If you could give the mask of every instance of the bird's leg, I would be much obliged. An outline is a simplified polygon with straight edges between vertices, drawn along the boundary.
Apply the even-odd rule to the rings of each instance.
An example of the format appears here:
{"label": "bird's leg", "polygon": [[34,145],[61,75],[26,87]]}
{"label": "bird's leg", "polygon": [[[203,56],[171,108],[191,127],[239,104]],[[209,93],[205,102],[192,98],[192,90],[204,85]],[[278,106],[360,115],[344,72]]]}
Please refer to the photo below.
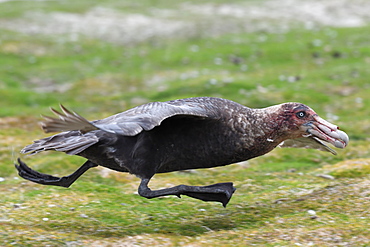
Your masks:
{"label": "bird's leg", "polygon": [[197,186],[179,185],[174,187],[158,190],[152,190],[148,187],[149,179],[142,179],[138,190],[138,194],[149,199],[161,196],[171,195],[175,195],[179,197],[182,195],[184,195],[205,201],[212,201],[221,202],[225,208],[231,197],[235,190],[232,183],[219,183],[207,186]]}
{"label": "bird's leg", "polygon": [[73,173],[67,176],[61,177],[56,177],[51,175],[40,173],[34,170],[29,167],[19,158],[18,159],[18,164],[20,165],[15,164],[16,169],[18,170],[18,174],[23,178],[31,181],[37,183],[47,185],[52,185],[64,187],[68,187],[73,183],[85,172],[89,169],[93,167],[94,167],[98,166],[92,162],[88,160],[79,168]]}

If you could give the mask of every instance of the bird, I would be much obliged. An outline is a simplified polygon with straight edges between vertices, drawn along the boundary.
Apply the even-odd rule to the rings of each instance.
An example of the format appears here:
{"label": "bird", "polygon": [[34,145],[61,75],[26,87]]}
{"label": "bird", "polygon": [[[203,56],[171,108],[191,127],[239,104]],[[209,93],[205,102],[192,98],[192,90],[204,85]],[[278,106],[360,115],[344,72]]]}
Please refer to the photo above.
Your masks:
{"label": "bird", "polygon": [[327,143],[337,148],[345,148],[349,141],[348,135],[338,127],[320,117],[316,112],[306,105],[295,102],[284,103],[263,108],[251,108],[227,99],[212,97],[194,97],[163,102],[150,102],[100,120],[89,121],[80,115],[60,105],[61,111],[50,108],[57,117],[44,116],[41,126],[45,133],[60,132],[35,141],[22,149],[20,153],[32,155],[47,150],[64,152],[69,155],[77,155],[86,158],[86,162],[70,175],[59,177],[35,171],[19,158],[15,166],[21,178],[40,184],[68,187],[90,168],[101,166],[120,172],[125,172],[135,175],[141,180],[137,194],[148,199],[171,195],[180,197],[184,195],[207,202],[207,201],[220,202],[225,208],[236,189],[231,181],[204,186],[177,185],[173,187],[155,190],[150,189],[148,183],[155,174],[193,169],[208,168],[228,165],[247,160],[263,155],[278,147],[310,148],[337,154]]}

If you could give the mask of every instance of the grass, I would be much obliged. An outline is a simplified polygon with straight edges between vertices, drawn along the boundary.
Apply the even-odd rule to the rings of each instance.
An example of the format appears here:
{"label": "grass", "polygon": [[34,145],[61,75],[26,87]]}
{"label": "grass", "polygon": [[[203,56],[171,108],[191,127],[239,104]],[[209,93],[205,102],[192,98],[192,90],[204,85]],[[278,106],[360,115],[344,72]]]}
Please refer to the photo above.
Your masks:
{"label": "grass", "polygon": [[[299,244],[306,246],[367,246],[370,241],[366,232],[369,226],[369,136],[370,91],[369,76],[370,50],[367,26],[359,28],[332,28],[324,27],[313,30],[295,29],[282,33],[263,32],[226,34],[215,37],[194,37],[179,39],[152,40],[127,46],[84,37],[75,42],[64,39],[63,35],[28,35],[3,29],[0,44],[0,117],[0,176],[4,181],[0,181],[0,241],[5,246],[118,246],[126,245],[201,246],[295,246]],[[89,119],[102,118],[145,102],[195,96],[212,96],[228,98],[252,107],[262,107],[287,101],[298,101],[308,104],[324,118],[339,125],[351,138],[350,145],[335,156],[313,150],[278,149],[267,155],[240,164],[205,170],[159,174],[151,181],[151,187],[156,188],[179,184],[200,185],[231,181],[235,183],[237,190],[226,210],[219,204],[201,202],[185,196],[181,199],[170,197],[148,200],[135,194],[140,180],[130,175],[95,168],[82,176],[70,189],[42,186],[18,178],[13,165],[20,149],[34,140],[45,136],[37,126],[41,114],[48,114],[48,106],[57,107],[60,102]],[[72,173],[83,162],[82,158],[56,153],[43,153],[23,159],[31,166],[41,172],[62,176]],[[71,5],[61,1],[49,2],[36,2],[33,8],[42,7],[43,11],[72,11],[78,14],[89,9],[87,2],[80,1]],[[31,3],[17,2],[2,3],[1,18],[16,18],[22,16]],[[124,11],[128,2],[104,1],[106,7],[114,6]],[[146,1],[129,10],[144,14],[150,1]],[[334,175],[335,180],[325,179],[320,174]],[[168,1],[155,1],[162,7]],[[315,211],[315,215],[309,214],[309,210]],[[172,3],[167,8],[176,8]]]}

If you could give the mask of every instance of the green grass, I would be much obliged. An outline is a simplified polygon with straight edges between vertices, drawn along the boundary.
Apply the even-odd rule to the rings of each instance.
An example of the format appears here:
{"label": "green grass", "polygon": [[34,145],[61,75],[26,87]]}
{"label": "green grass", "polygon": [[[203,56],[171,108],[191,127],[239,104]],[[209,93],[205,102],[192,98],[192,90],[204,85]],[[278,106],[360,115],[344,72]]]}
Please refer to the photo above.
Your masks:
{"label": "green grass", "polygon": [[[369,158],[370,104],[369,62],[370,50],[368,35],[369,26],[358,28],[322,28],[314,30],[294,29],[284,33],[271,33],[265,32],[226,34],[215,37],[193,37],[182,39],[166,39],[127,45],[121,45],[83,37],[76,42],[66,41],[62,35],[28,35],[1,29],[0,57],[0,177],[4,179],[0,184],[0,241],[5,246],[112,246],[123,244],[174,246],[249,246],[253,244],[263,246],[293,246],[297,245],[332,246],[346,243],[350,246],[366,246],[369,242],[367,231],[369,227]],[[43,186],[19,179],[13,166],[20,149],[34,140],[45,136],[36,123],[41,120],[40,114],[49,114],[48,106],[57,107],[60,102],[89,119],[102,118],[145,102],[196,96],[213,96],[231,99],[251,107],[262,107],[287,101],[299,101],[312,107],[324,118],[340,126],[351,138],[350,145],[335,156],[314,150],[278,149],[265,156],[240,164],[188,173],[180,172],[155,175],[150,187],[157,188],[180,184],[201,185],[232,181],[238,189],[226,209],[219,204],[202,202],[185,196],[181,199],[170,197],[148,200],[135,194],[140,180],[129,174],[110,172],[97,168],[86,173],[69,189]],[[102,3],[87,1],[70,2],[66,1],[38,2],[15,2],[2,3],[1,18],[18,18],[27,10],[58,11],[82,13]],[[41,172],[62,176],[71,173],[83,163],[84,159],[59,153],[42,153],[35,156],[22,158],[32,167]],[[170,1],[143,1],[136,5],[128,1],[106,1],[101,5],[135,13],[148,13],[148,6],[154,3],[159,7],[174,8],[178,5]],[[319,174],[330,174],[337,179],[331,180],[321,178]],[[318,218],[312,219],[307,210],[314,210]]]}

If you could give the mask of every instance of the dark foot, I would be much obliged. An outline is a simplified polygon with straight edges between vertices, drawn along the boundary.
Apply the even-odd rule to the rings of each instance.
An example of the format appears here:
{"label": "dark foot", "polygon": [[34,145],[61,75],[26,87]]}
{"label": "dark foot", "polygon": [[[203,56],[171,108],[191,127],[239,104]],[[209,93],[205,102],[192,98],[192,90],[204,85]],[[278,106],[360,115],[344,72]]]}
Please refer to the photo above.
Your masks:
{"label": "dark foot", "polygon": [[220,183],[212,185],[201,187],[198,188],[210,188],[215,191],[211,192],[201,192],[202,190],[198,192],[184,192],[181,194],[191,197],[202,200],[203,201],[212,201],[221,202],[224,207],[227,205],[236,189],[236,188],[233,187],[233,183],[228,182],[230,183]]}
{"label": "dark foot", "polygon": [[207,201],[212,201],[221,202],[225,208],[233,194],[235,190],[232,183],[220,183],[212,185],[206,186],[197,186],[179,185],[174,187],[158,190],[152,190],[148,187],[149,179],[142,179],[141,183],[139,187],[139,195],[149,199],[157,197],[171,195],[175,195],[179,197],[182,195],[186,195],[200,200]]}
{"label": "dark foot", "polygon": [[19,176],[30,181],[41,184],[46,185],[52,185],[64,187],[68,187],[76,180],[86,171],[90,168],[93,167],[98,166],[93,163],[89,161],[85,162],[81,167],[72,174],[68,176],[61,177],[57,177],[47,174],[40,173],[34,170],[29,167],[22,161],[18,157],[18,161],[17,159],[19,165],[15,164],[15,166],[18,171]]}
{"label": "dark foot", "polygon": [[56,177],[51,175],[40,173],[34,170],[27,166],[24,162],[19,159],[18,160],[18,164],[20,165],[15,164],[15,166],[18,171],[19,176],[30,181],[41,184],[48,185],[57,185],[65,187],[69,187],[68,186],[64,186],[60,184],[62,178]]}

